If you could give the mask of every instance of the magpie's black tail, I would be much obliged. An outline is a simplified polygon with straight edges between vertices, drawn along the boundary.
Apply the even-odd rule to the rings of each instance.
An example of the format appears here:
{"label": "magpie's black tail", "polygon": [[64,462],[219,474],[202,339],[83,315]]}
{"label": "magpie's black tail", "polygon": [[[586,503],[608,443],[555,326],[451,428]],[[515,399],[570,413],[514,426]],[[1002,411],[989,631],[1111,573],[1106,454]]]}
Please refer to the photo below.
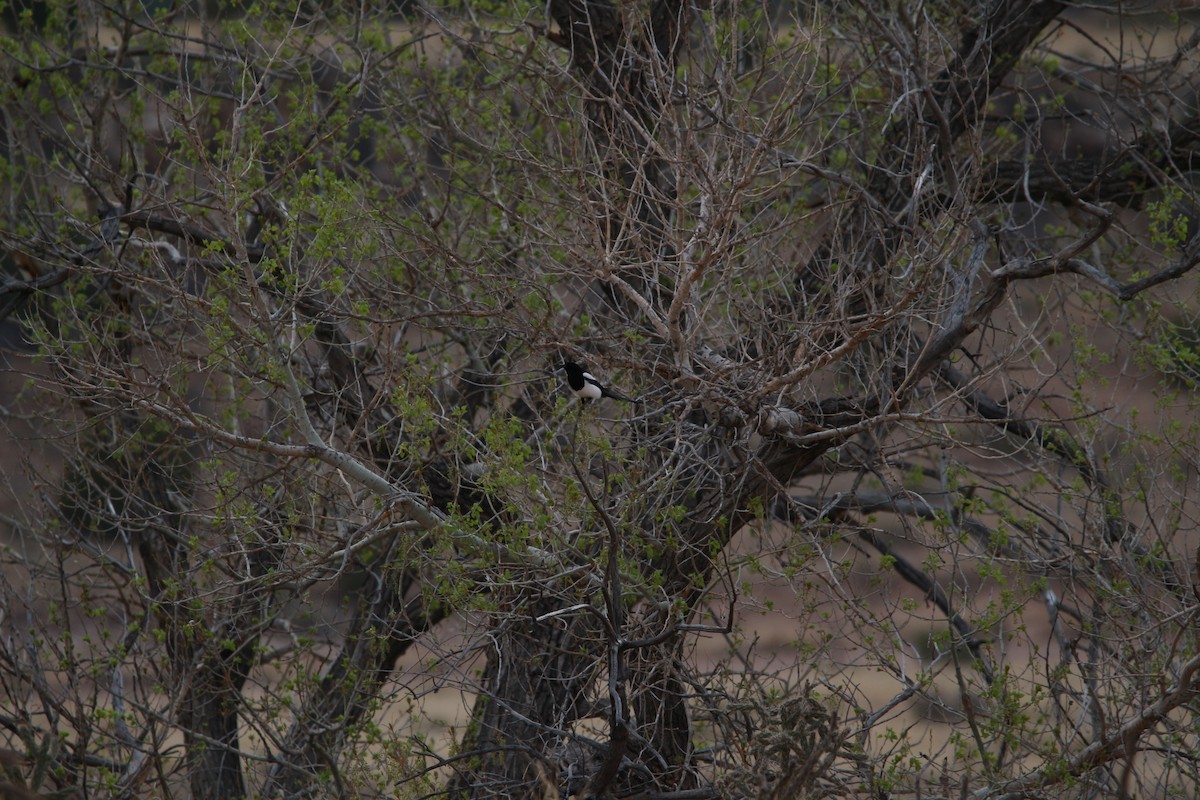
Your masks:
{"label": "magpie's black tail", "polygon": [[639,399],[631,398],[615,390],[606,387],[602,387],[602,397],[606,397],[625,402],[636,404],[640,404],[641,400]]}

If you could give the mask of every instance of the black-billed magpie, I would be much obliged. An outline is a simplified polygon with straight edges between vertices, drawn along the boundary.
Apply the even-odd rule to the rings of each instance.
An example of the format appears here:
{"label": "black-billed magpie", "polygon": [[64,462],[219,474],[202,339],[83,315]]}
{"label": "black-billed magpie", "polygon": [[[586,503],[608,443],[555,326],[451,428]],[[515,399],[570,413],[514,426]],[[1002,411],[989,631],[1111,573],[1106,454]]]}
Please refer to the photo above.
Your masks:
{"label": "black-billed magpie", "polygon": [[573,393],[581,399],[590,400],[606,397],[627,402],[635,403],[639,401],[628,397],[618,391],[602,385],[595,377],[578,364],[572,361],[565,361],[559,366],[567,373],[567,381]]}

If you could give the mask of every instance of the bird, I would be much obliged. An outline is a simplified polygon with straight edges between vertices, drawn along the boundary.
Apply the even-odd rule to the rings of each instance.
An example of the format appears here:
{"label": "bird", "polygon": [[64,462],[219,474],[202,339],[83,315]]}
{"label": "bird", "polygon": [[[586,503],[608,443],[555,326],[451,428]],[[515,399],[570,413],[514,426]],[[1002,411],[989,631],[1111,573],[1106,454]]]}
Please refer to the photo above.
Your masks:
{"label": "bird", "polygon": [[584,400],[592,400],[606,397],[626,402],[636,403],[638,401],[628,397],[619,391],[603,385],[589,372],[576,362],[567,360],[558,366],[566,372],[568,384],[574,394]]}

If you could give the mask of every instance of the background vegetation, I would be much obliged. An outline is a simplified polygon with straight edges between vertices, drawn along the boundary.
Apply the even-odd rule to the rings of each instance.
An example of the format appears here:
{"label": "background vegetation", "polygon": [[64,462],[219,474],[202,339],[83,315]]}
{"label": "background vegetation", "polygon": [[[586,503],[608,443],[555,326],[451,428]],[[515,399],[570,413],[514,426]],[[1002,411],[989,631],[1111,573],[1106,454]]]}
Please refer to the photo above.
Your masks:
{"label": "background vegetation", "polygon": [[[1189,797],[1200,780],[1197,488],[1196,146],[1198,26],[1184,10],[1054,2],[588,2],[423,4],[80,2],[9,4],[0,45],[0,284],[4,537],[0,598],[0,753],[7,797],[661,797]],[[641,402],[576,402],[555,367],[573,358]]]}

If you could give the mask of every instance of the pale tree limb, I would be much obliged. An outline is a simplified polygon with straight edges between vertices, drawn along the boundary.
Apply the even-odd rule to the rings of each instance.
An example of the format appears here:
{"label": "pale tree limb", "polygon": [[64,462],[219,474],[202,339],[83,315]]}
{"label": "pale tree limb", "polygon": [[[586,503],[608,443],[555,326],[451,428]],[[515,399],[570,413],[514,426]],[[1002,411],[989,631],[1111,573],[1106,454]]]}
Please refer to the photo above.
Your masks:
{"label": "pale tree limb", "polygon": [[1157,700],[1122,725],[1110,735],[1094,742],[1073,756],[1041,768],[1016,779],[1002,782],[978,789],[971,795],[979,800],[1018,800],[1047,787],[1060,784],[1068,776],[1081,776],[1096,768],[1123,757],[1128,757],[1139,749],[1137,744],[1143,735],[1165,721],[1172,712],[1200,697],[1200,655],[1196,655],[1183,664],[1173,685],[1165,689]]}

